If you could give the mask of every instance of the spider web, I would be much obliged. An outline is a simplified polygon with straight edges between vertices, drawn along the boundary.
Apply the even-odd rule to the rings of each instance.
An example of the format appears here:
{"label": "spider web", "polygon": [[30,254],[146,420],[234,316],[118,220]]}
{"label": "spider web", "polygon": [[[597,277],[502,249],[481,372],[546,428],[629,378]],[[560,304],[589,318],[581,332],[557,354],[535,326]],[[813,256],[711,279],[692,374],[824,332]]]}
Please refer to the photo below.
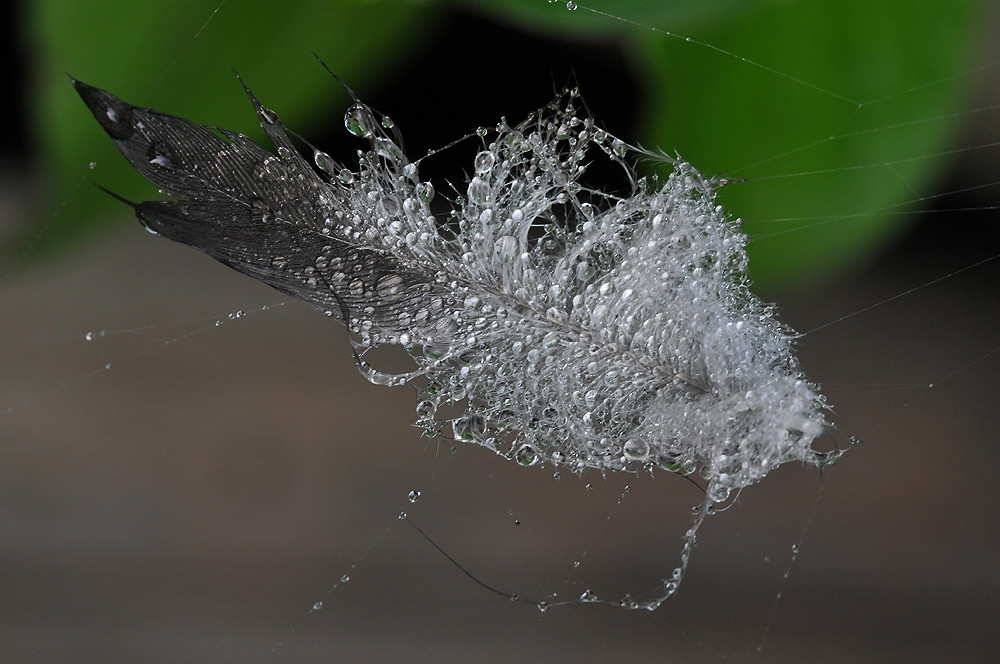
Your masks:
{"label": "spider web", "polygon": [[[698,489],[672,476],[574,477],[515,467],[479,449],[419,438],[412,426],[413,393],[370,386],[357,375],[342,329],[321,316],[180,246],[151,239],[133,224],[79,251],[4,278],[1,405],[6,458],[0,483],[7,595],[2,652],[13,662],[45,649],[53,662],[72,656],[103,661],[405,659],[498,661],[669,653],[683,660],[845,658],[976,659],[996,643],[987,619],[997,586],[996,543],[992,396],[997,391],[997,254],[988,229],[1000,176],[985,163],[959,159],[992,143],[996,113],[985,89],[969,103],[970,124],[948,151],[958,163],[937,198],[914,193],[913,204],[925,209],[916,231],[890,254],[835,282],[779,296],[783,319],[805,334],[798,345],[805,370],[829,394],[839,428],[866,441],[825,474],[784,467],[705,526],[682,592],[651,615],[577,606],[542,613],[483,592],[397,515],[402,511],[477,580],[525,598],[574,597],[589,589],[604,594],[643,593],[672,568]],[[406,128],[388,92],[384,101],[367,99]],[[984,67],[960,74],[985,80],[998,57],[985,54]],[[79,178],[99,180],[111,152]],[[600,120],[602,113],[577,69],[585,97]],[[500,113],[481,107],[477,123],[493,123]],[[541,69],[543,88],[565,74]],[[196,34],[199,44],[212,38],[208,28]]]}

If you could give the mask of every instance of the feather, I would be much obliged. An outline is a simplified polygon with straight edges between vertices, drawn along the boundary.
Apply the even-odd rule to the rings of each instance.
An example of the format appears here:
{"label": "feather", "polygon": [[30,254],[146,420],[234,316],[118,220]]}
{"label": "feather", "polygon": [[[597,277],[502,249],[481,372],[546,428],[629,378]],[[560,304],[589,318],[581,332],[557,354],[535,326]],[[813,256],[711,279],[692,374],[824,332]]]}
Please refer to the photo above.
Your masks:
{"label": "feather", "polygon": [[[515,127],[504,122],[485,134],[467,185],[444,216],[431,210],[435,192],[372,110],[357,100],[345,116],[346,128],[369,143],[353,171],[314,148],[314,167],[299,153],[276,114],[246,91],[275,153],[238,134],[128,104],[104,91],[73,80],[83,100],[130,164],[174,199],[133,204],[138,218],[150,231],[197,248],[229,266],[342,319],[350,331],[361,370],[374,383],[416,385],[418,422],[428,433],[480,444],[524,466],[544,464],[582,472],[663,468],[706,480],[706,511],[787,461],[827,464],[837,455],[815,451],[812,444],[828,427],[823,396],[803,376],[792,350],[793,335],[749,289],[745,235],[715,202],[715,184],[678,159],[666,178],[638,177],[633,164],[643,154],[577,114],[578,93],[572,89]],[[367,350],[385,344],[403,345],[411,354],[414,370],[403,374],[382,373],[363,360]],[[597,160],[618,167],[628,185],[620,194],[587,184],[586,173]],[[456,406],[465,410],[459,418],[439,418]]]}

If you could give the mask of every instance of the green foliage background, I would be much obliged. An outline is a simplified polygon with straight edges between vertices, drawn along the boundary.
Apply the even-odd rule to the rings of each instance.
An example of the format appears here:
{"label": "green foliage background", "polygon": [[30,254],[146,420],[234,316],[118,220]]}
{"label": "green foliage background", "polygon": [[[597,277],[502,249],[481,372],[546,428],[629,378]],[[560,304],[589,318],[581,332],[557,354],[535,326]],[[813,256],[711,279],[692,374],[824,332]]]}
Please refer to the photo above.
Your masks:
{"label": "green foliage background", "polygon": [[[972,0],[592,0],[576,11],[546,0],[470,0],[450,2],[387,0],[297,0],[287,3],[253,0],[178,0],[164,2],[40,0],[26,7],[24,29],[33,71],[33,135],[49,201],[66,212],[42,211],[17,252],[45,253],[71,245],[107,223],[116,202],[90,188],[88,162],[100,164],[97,182],[130,198],[149,198],[150,187],[128,169],[75,95],[62,72],[115,92],[130,102],[251,133],[252,117],[227,65],[269,84],[265,102],[303,133],[322,116],[340,112],[347,104],[307,57],[315,50],[361,93],[434,38],[444,12],[460,10],[485,14],[509,27],[511,49],[525,32],[558,40],[621,44],[641,85],[641,134],[622,138],[683,156],[706,174],[756,180],[723,188],[722,200],[756,238],[751,247],[754,278],[768,287],[822,276],[871,257],[905,226],[911,204],[939,178],[956,125],[965,85],[982,2]],[[482,58],[486,86],[491,68],[504,68],[504,53],[455,53],[456,58]],[[496,121],[496,114],[484,108],[483,123]]]}

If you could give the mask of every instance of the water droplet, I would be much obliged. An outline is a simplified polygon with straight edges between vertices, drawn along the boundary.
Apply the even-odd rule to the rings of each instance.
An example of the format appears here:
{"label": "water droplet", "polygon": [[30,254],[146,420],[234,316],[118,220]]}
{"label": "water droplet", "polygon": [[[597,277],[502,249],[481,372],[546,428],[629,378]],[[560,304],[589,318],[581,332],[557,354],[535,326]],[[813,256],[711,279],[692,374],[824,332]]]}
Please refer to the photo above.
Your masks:
{"label": "water droplet", "polygon": [[631,460],[642,460],[649,456],[649,446],[647,442],[642,440],[630,439],[623,445],[623,453],[625,457]]}
{"label": "water droplet", "polygon": [[320,611],[323,607],[323,601],[318,601],[313,605],[312,609],[315,611]]}
{"label": "water droplet", "polygon": [[566,3],[566,7],[568,11],[573,11],[577,10],[578,6],[577,3],[571,0]]}
{"label": "water droplet", "polygon": [[516,452],[514,458],[517,463],[523,466],[530,466],[535,465],[538,461],[538,453],[533,446],[525,444],[520,447]]}
{"label": "water droplet", "polygon": [[420,499],[421,493],[419,490],[414,489],[409,492],[408,497],[409,502],[416,503]]}
{"label": "water droplet", "polygon": [[433,186],[430,182],[422,182],[417,184],[415,190],[418,197],[422,202],[428,203],[435,197],[435,190]]}
{"label": "water droplet", "polygon": [[538,363],[541,358],[541,352],[537,349],[531,349],[527,354],[526,358],[529,363],[534,364]]}
{"label": "water droplet", "polygon": [[579,599],[580,602],[593,602],[598,600],[597,596],[589,589],[584,591],[581,595]]}
{"label": "water droplet", "polygon": [[454,438],[458,440],[472,441],[481,437],[485,429],[485,423],[482,417],[475,415],[467,415],[457,419],[453,423],[453,428]]}
{"label": "water droplet", "polygon": [[708,498],[714,502],[723,502],[728,498],[731,490],[729,486],[714,481],[708,488]]}
{"label": "water droplet", "polygon": [[474,166],[476,174],[484,174],[489,172],[493,168],[495,161],[495,157],[493,153],[488,151],[482,151],[477,154],[474,161]]}
{"label": "water droplet", "polygon": [[398,515],[397,519],[401,520],[405,520],[409,517],[405,511],[401,511]]}
{"label": "water droplet", "polygon": [[405,163],[405,156],[400,148],[390,140],[385,138],[377,137],[374,139],[377,153],[389,161],[393,162],[397,165]]}
{"label": "water droplet", "polygon": [[96,168],[97,164],[97,162],[96,161],[92,161],[90,162],[89,162],[88,166],[90,170],[94,170]]}
{"label": "water droplet", "polygon": [[346,583],[350,581],[350,575],[345,573],[341,578],[341,583]]}
{"label": "water droplet", "polygon": [[543,601],[539,601],[536,605],[539,611],[544,613],[545,612],[546,612],[549,607],[549,605],[546,601],[542,600]]}
{"label": "water droplet", "polygon": [[84,335],[84,339],[87,341],[92,341],[94,338],[94,333],[90,331],[89,331]]}
{"label": "water droplet", "polygon": [[358,137],[369,138],[373,136],[374,130],[376,123],[374,118],[369,108],[361,103],[354,103],[345,114],[344,120],[346,129],[353,135]]}
{"label": "water droplet", "polygon": [[800,549],[798,544],[794,544],[791,548],[793,554],[796,555],[799,553]]}
{"label": "water droplet", "polygon": [[481,204],[485,204],[489,198],[490,190],[488,183],[478,177],[473,177],[468,187],[467,191],[469,200],[474,203]]}
{"label": "water droplet", "polygon": [[330,155],[325,152],[318,150],[314,150],[314,162],[319,169],[328,175],[332,177],[336,175],[339,168],[337,164]]}
{"label": "water droplet", "polygon": [[[379,296],[383,298],[399,294],[403,289],[404,281],[402,277],[396,274],[390,274],[380,278],[376,285],[376,289]],[[353,291],[353,283],[352,285],[352,293]]]}

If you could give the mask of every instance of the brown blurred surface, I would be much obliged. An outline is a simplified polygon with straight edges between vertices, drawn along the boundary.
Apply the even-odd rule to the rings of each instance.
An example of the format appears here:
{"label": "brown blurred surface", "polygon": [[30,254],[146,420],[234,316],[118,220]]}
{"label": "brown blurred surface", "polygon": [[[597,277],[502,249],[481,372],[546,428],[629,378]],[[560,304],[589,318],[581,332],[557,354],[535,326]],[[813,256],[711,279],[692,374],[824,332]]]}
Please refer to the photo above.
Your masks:
{"label": "brown blurred surface", "polygon": [[[866,439],[821,478],[815,471],[785,466],[705,525],[681,593],[653,614],[578,604],[542,612],[485,592],[396,517],[404,509],[439,545],[485,582],[525,596],[575,595],[590,587],[614,597],[632,589],[639,597],[674,566],[696,491],[677,477],[552,479],[550,470],[521,468],[468,444],[453,454],[412,428],[413,392],[370,386],[356,372],[340,325],[196,254],[126,225],[126,231],[58,262],[14,274],[0,283],[0,436],[0,662],[624,661],[992,662],[1000,642],[996,634],[1000,585],[996,422],[999,355],[977,359],[998,344],[994,262],[805,336],[800,344],[805,369],[828,392],[843,433]],[[781,302],[785,320],[806,331],[935,277],[941,271],[913,256],[877,267],[855,281]],[[419,503],[407,502],[411,488],[423,492]]]}

